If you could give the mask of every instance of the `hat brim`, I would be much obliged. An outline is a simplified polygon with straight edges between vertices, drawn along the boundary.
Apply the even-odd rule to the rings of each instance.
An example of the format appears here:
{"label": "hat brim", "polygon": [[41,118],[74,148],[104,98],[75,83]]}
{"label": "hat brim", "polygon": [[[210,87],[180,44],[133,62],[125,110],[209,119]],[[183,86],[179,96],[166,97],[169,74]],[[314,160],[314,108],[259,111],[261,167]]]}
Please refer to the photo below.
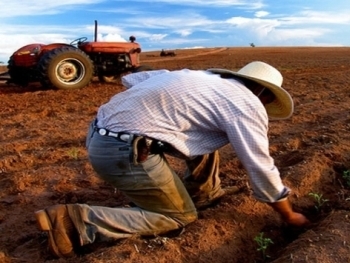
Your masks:
{"label": "hat brim", "polygon": [[273,84],[260,79],[256,79],[256,78],[225,69],[213,68],[207,70],[207,71],[218,74],[222,73],[227,74],[233,75],[239,77],[251,80],[267,88],[275,95],[276,99],[270,103],[265,105],[266,110],[270,120],[277,120],[286,119],[290,117],[293,113],[294,109],[294,104],[292,99],[289,93],[283,88]]}

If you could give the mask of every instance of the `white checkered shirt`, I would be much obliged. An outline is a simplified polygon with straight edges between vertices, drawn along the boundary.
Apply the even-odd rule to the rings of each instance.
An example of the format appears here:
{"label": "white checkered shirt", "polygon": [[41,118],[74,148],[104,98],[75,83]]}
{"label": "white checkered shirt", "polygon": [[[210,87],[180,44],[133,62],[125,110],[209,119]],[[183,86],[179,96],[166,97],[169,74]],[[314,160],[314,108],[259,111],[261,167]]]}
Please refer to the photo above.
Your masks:
{"label": "white checkered shirt", "polygon": [[141,72],[127,75],[122,78],[123,85],[128,89],[112,97],[110,101],[99,108],[97,116],[98,121],[97,125],[115,132],[127,132],[147,136],[170,144],[187,156],[191,157],[211,153],[229,143],[230,143],[247,171],[255,197],[264,202],[275,202],[283,199],[291,191],[283,185],[279,173],[269,152],[269,145],[267,136],[268,126],[268,118],[265,108],[258,98],[239,81],[232,79],[224,79],[217,75],[206,71],[185,69],[176,71],[160,70]]}

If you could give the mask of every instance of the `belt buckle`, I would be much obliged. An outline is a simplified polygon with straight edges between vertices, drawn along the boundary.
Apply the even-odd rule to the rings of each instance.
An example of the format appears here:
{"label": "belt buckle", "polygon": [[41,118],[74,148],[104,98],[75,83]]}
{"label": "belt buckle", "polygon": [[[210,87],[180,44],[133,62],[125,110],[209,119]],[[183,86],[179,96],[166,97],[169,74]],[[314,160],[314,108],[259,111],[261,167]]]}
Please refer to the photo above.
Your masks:
{"label": "belt buckle", "polygon": [[105,136],[107,134],[107,130],[102,128],[98,130],[98,133],[103,136]]}

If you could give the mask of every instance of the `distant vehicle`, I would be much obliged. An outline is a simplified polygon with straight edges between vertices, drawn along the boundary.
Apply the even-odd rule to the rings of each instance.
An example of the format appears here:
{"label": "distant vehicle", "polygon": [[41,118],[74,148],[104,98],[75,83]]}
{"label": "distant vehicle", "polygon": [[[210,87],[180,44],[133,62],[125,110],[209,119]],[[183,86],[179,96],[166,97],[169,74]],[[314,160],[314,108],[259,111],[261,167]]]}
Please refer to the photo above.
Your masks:
{"label": "distant vehicle", "polygon": [[160,55],[161,56],[176,56],[176,52],[172,50],[166,50],[162,49]]}
{"label": "distant vehicle", "polygon": [[76,39],[69,44],[61,43],[42,44],[38,43],[29,44],[15,51],[10,58],[8,64],[8,74],[10,78],[7,83],[13,83],[21,86],[25,86],[32,82],[39,82],[45,87],[55,87],[59,89],[75,89],[82,88],[88,85],[95,75],[101,82],[112,82],[123,73],[142,71],[152,69],[147,66],[141,66],[139,60],[141,49],[134,36],[129,37],[130,42],[97,42],[97,21],[95,20],[94,42],[89,42],[86,37],[81,37]]}

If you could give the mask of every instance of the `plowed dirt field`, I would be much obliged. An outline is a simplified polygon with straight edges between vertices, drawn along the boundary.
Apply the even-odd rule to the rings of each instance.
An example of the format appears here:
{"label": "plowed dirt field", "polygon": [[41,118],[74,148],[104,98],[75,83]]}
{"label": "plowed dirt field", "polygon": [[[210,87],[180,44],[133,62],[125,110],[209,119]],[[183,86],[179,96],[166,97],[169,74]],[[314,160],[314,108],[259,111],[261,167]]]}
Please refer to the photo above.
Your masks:
{"label": "plowed dirt field", "polygon": [[[293,191],[291,197],[295,209],[307,215],[313,223],[309,228],[297,229],[286,226],[272,209],[265,204],[257,202],[252,196],[245,171],[229,145],[221,149],[221,177],[223,186],[240,185],[244,190],[234,196],[225,196],[217,206],[199,212],[199,220],[187,226],[182,234],[150,238],[139,237],[107,243],[94,244],[87,247],[76,257],[67,259],[56,259],[47,251],[47,236],[36,228],[34,211],[56,204],[77,203],[110,206],[128,206],[128,200],[114,188],[97,178],[87,159],[85,140],[88,125],[95,116],[98,107],[124,88],[120,83],[105,84],[94,81],[86,88],[70,91],[50,89],[46,90],[35,84],[24,88],[0,83],[0,261],[5,263],[44,262],[104,263],[108,262],[125,263],[154,262],[195,263],[199,262],[234,263],[272,262],[276,263],[299,262],[341,263],[350,262],[350,48],[341,47],[335,48],[278,47],[231,48],[176,50],[177,57],[160,57],[158,52],[142,53],[141,60],[156,69],[202,69],[217,67],[235,70],[254,60],[264,61],[278,68],[284,76],[284,88],[290,92],[295,102],[295,113],[290,119],[282,121],[271,121],[269,132],[271,154],[280,170],[282,179]],[[263,251],[254,239],[261,233],[273,242]],[[183,176],[184,162],[169,158],[179,176]]]}

